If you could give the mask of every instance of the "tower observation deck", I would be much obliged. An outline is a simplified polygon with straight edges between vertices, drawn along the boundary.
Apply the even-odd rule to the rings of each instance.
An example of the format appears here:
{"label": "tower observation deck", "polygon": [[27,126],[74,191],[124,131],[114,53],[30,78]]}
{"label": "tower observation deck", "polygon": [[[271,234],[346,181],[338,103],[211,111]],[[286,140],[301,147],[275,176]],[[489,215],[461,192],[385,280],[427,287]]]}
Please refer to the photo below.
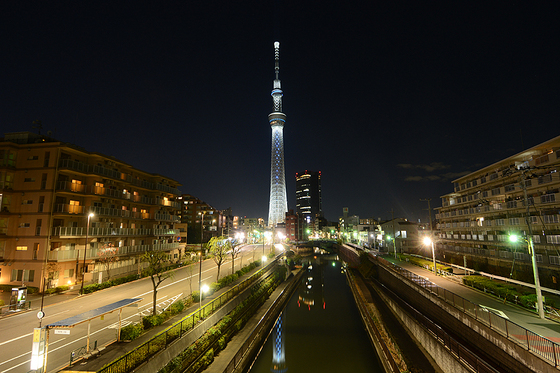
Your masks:
{"label": "tower observation deck", "polygon": [[287,200],[285,180],[284,157],[283,130],[286,118],[286,116],[282,111],[282,98],[283,94],[279,77],[279,42],[274,42],[275,58],[275,78],[273,82],[273,89],[271,94],[273,101],[273,111],[268,116],[272,131],[271,164],[271,175],[270,196],[268,225],[274,227],[279,223],[285,222],[285,214],[287,211]]}

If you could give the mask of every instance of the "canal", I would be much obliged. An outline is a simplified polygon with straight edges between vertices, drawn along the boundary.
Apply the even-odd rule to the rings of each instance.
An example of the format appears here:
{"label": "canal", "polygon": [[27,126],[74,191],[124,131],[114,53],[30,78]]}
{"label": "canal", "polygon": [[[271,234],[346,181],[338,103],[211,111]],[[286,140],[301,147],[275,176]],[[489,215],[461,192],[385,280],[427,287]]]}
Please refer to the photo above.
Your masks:
{"label": "canal", "polygon": [[383,368],[362,324],[361,317],[355,303],[340,261],[334,256],[317,256],[303,263],[304,274],[298,289],[291,298],[277,321],[259,355],[248,372],[253,373],[286,372],[294,373],[325,372],[347,372],[360,373],[383,372]]}

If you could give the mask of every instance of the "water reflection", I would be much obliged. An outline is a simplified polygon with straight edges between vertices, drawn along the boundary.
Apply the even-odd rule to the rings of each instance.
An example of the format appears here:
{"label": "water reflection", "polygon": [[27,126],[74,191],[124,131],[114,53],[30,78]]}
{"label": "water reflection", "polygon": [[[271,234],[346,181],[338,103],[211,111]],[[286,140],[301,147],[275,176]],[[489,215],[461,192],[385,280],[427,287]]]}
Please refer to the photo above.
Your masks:
{"label": "water reflection", "polygon": [[[383,372],[377,357],[364,330],[359,313],[355,304],[340,263],[335,256],[313,256],[301,267],[305,272],[298,289],[292,297],[278,319],[270,336],[250,371],[252,373],[287,372],[289,367],[290,373],[329,372],[348,372],[358,373]],[[328,301],[330,307],[325,307]]]}
{"label": "water reflection", "polygon": [[285,348],[283,332],[284,312],[282,312],[279,317],[274,327],[273,340],[273,352],[271,372],[276,373],[282,373],[287,372],[287,368],[285,358]]}

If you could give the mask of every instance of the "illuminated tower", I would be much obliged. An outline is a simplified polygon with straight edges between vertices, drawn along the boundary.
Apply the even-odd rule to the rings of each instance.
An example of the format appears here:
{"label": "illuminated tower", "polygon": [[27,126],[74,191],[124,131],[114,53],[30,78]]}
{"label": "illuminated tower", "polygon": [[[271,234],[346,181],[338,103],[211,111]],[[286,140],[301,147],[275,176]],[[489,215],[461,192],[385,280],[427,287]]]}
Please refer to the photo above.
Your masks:
{"label": "illuminated tower", "polygon": [[281,83],[279,79],[279,42],[274,42],[275,56],[275,78],[273,82],[273,89],[271,94],[273,99],[273,111],[268,116],[272,131],[271,166],[271,177],[270,196],[268,225],[273,227],[285,221],[285,214],[287,211],[287,199],[285,181],[284,158],[283,131],[286,116],[282,111],[282,99],[283,93],[281,89]]}

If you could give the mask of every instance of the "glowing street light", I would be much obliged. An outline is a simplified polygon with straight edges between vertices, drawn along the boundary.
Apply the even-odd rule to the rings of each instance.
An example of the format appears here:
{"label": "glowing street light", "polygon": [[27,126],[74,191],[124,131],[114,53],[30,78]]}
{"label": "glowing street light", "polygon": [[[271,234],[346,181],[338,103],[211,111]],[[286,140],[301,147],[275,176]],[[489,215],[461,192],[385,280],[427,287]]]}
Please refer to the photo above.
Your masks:
{"label": "glowing street light", "polygon": [[437,271],[435,255],[434,244],[433,240],[428,236],[425,236],[423,240],[424,245],[429,246],[427,245],[431,245],[432,254],[433,260],[434,273],[437,277]]}
{"label": "glowing street light", "polygon": [[530,234],[528,238],[522,237],[513,234],[509,236],[510,242],[515,243],[519,241],[520,239],[524,241],[528,244],[528,250],[531,257],[532,264],[535,284],[536,293],[537,297],[537,310],[540,318],[543,319],[545,318],[543,300],[538,272],[538,270],[532,237]]}

